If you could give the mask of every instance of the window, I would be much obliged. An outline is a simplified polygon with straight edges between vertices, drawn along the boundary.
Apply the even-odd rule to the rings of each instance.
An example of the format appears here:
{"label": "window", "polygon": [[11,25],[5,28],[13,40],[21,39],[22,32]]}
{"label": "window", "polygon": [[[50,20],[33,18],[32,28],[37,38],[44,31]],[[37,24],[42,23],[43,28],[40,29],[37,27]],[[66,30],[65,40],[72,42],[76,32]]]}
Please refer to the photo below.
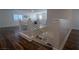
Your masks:
{"label": "window", "polygon": [[18,20],[22,20],[23,19],[23,15],[14,14],[13,17],[15,21]]}
{"label": "window", "polygon": [[40,14],[39,17],[40,20],[42,20],[42,14]]}

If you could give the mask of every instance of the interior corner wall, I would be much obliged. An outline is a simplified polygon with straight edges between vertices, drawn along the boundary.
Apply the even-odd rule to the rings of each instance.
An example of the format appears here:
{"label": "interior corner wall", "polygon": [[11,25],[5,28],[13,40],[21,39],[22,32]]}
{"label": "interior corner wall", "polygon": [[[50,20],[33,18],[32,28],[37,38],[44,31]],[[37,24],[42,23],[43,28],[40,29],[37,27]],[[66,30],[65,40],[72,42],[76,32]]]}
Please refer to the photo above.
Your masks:
{"label": "interior corner wall", "polygon": [[[52,25],[52,29],[53,28],[55,28],[57,26],[57,28],[61,28],[57,30],[56,28],[57,31],[55,32],[56,31],[51,31],[52,35],[54,32],[59,34],[56,34],[60,36],[59,37],[58,40],[56,40],[54,39],[55,44],[54,43],[53,45],[57,48],[61,48],[60,47],[62,44],[66,39],[65,38],[68,34],[69,30],[71,30],[71,26],[72,18],[72,10],[68,9],[67,10],[65,9],[48,9],[47,12],[47,23],[48,25]],[[59,22],[59,19],[63,19],[67,21],[68,22],[66,22],[61,25],[57,25],[52,24],[52,22],[56,22],[57,21],[59,24],[58,20]],[[59,43],[58,46],[56,46],[54,45],[58,43],[59,41]],[[57,38],[59,36],[55,37]],[[63,28],[62,26],[63,24]],[[50,28],[49,27],[49,29],[50,29]],[[55,36],[56,36],[57,35],[55,35]],[[52,42],[53,42],[53,41],[52,40]],[[57,19],[57,20],[56,20],[56,19]],[[53,26],[54,25],[54,27]]]}
{"label": "interior corner wall", "polygon": [[25,10],[19,10],[15,9],[17,10],[11,9],[0,9],[0,28],[5,27],[11,27],[18,26],[19,22],[18,24],[18,21],[14,21],[13,16],[14,14],[18,14],[27,15],[27,11]]}

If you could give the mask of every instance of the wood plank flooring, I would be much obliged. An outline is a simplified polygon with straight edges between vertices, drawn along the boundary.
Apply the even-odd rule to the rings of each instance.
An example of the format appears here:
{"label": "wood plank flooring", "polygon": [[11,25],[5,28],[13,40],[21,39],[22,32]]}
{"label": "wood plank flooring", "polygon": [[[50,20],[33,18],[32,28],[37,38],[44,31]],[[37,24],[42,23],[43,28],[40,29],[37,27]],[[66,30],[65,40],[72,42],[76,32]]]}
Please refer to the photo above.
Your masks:
{"label": "wood plank flooring", "polygon": [[14,28],[16,27],[12,28],[14,27],[10,28],[0,28],[0,49],[3,50],[50,50],[52,48],[47,47],[35,42],[30,42],[23,38],[19,36],[18,31],[19,33],[18,27]]}
{"label": "wood plank flooring", "polygon": [[68,39],[64,47],[64,50],[79,50],[79,30],[72,30]]}
{"label": "wood plank flooring", "polygon": [[[12,28],[14,27],[10,28],[0,28],[0,50],[51,50],[51,48],[44,46],[33,41],[34,42],[30,42],[23,38],[19,36],[18,31],[19,33],[18,27],[14,28],[16,27]],[[79,50],[79,30],[72,30],[68,39],[63,49],[64,50]]]}

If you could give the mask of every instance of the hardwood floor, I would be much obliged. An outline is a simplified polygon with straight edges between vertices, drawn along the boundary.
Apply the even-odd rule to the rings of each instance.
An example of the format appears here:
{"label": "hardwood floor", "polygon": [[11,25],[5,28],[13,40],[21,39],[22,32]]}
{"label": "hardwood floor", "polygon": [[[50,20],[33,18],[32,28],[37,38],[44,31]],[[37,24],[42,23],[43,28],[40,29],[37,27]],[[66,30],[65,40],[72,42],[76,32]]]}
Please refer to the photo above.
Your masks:
{"label": "hardwood floor", "polygon": [[[19,33],[18,27],[14,27],[10,28],[0,28],[0,50],[49,50],[53,49],[42,45],[38,43],[33,41],[31,42],[30,42],[23,38],[19,36],[18,31]],[[64,50],[79,50],[79,30],[72,30],[68,39],[63,49]]]}
{"label": "hardwood floor", "polygon": [[12,28],[14,27],[10,28],[0,28],[0,49],[3,50],[50,50],[51,48],[44,46],[38,43],[33,41],[31,42],[30,42],[23,38],[19,36],[18,31],[19,33],[18,27],[14,28],[16,27]]}
{"label": "hardwood floor", "polygon": [[66,43],[64,47],[64,50],[79,50],[79,30],[72,30],[69,37],[67,42]]}

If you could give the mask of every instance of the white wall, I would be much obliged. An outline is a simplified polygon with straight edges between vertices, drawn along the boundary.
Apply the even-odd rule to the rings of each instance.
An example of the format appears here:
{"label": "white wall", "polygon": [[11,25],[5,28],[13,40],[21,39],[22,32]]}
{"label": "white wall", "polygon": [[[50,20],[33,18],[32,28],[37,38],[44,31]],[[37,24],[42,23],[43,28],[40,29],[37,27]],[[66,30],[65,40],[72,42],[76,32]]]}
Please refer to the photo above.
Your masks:
{"label": "white wall", "polygon": [[[30,13],[28,14],[28,11],[27,10],[11,10],[11,9],[9,10],[9,9],[3,9],[3,10],[0,10],[0,27],[11,27],[11,26],[17,26],[18,25],[18,22],[14,21],[13,16],[14,14],[22,14],[22,15],[27,15],[28,14],[29,15]],[[30,11],[29,11],[30,12]]]}
{"label": "white wall", "polygon": [[[18,25],[18,21],[14,21],[13,16],[15,14],[28,15],[28,16],[32,14],[32,10],[30,9],[26,9],[22,10],[14,9],[16,10],[10,9],[11,10],[7,9],[2,9],[4,10],[0,10],[0,27],[6,27],[17,26]],[[37,9],[38,10],[34,10],[34,13],[43,11],[45,10],[41,10]]]}
{"label": "white wall", "polygon": [[[47,17],[47,23],[50,27],[49,30],[52,34],[52,38],[53,36],[55,37],[51,40],[53,40],[52,43],[55,47],[56,48],[58,48],[59,49],[61,45],[62,45],[65,40],[65,38],[68,34],[68,33],[71,29],[71,24],[72,14],[72,10],[56,9],[50,9],[52,10],[48,10],[47,13],[48,14]],[[51,30],[50,31],[50,29],[51,29]]]}
{"label": "white wall", "polygon": [[11,10],[0,10],[0,27],[4,27],[7,26],[12,25],[11,22],[12,22],[12,18],[10,12],[7,12]]}
{"label": "white wall", "polygon": [[73,22],[73,29],[75,29],[79,30],[79,9],[75,9],[75,11],[73,8],[72,12],[72,16]]}

